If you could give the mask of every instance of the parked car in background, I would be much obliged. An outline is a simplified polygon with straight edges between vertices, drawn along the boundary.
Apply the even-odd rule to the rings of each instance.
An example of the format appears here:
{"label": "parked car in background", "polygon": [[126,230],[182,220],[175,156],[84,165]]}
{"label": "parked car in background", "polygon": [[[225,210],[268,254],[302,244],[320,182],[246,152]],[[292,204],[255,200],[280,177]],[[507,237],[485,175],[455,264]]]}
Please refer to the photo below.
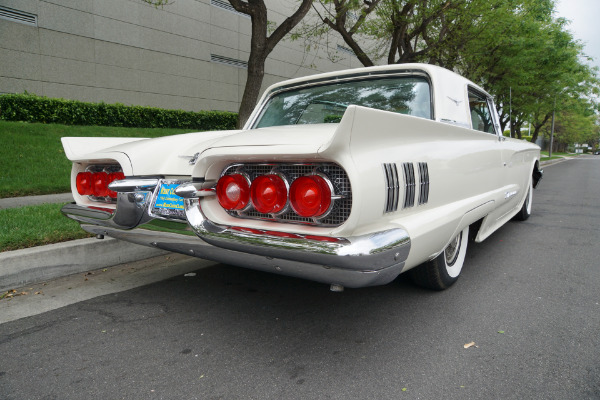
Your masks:
{"label": "parked car in background", "polygon": [[469,239],[481,242],[513,217],[523,221],[531,215],[533,190],[541,178],[539,146],[502,136],[492,98],[481,87],[446,69],[420,63],[364,68],[317,75],[280,82],[267,89],[244,129],[236,131],[202,132],[153,139],[91,138],[63,137],[66,156],[73,162],[71,177],[74,203],[63,207],[63,214],[79,222],[87,232],[225,263],[328,283],[332,290],[386,284],[407,271],[419,285],[441,290],[455,283],[461,272]]}

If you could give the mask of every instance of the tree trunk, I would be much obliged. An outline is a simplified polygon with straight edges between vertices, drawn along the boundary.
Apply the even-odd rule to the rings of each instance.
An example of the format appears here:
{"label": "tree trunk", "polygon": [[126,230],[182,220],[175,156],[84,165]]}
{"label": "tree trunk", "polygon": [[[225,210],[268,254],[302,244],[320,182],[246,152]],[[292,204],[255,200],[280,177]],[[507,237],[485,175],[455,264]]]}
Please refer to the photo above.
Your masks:
{"label": "tree trunk", "polygon": [[278,43],[301,21],[310,9],[313,0],[303,0],[294,13],[283,21],[274,31],[270,36],[267,36],[268,30],[267,8],[263,0],[255,0],[246,2],[239,0],[229,0],[229,3],[233,6],[236,11],[249,15],[252,23],[251,27],[252,31],[247,77],[245,88],[238,114],[238,128],[243,127],[256,105],[264,77],[265,63],[267,57]]}
{"label": "tree trunk", "polygon": [[238,128],[241,129],[245,124],[252,112],[257,102],[263,81],[265,58],[251,55],[249,59],[247,75],[247,78],[244,91],[238,114]]}
{"label": "tree trunk", "polygon": [[533,124],[534,130],[534,132],[532,136],[531,142],[534,143],[537,141],[538,136],[541,129],[551,117],[552,113],[547,113],[549,114],[546,114],[540,124]]}

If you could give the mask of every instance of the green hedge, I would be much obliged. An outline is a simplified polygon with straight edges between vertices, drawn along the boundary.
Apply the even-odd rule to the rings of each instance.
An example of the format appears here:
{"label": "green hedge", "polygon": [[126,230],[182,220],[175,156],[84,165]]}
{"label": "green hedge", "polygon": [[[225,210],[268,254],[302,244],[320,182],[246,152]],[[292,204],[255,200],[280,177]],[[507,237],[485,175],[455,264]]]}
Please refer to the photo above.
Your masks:
{"label": "green hedge", "polygon": [[0,120],[63,124],[68,125],[84,125],[153,128],[167,128],[196,129],[200,131],[235,129],[237,122],[237,113],[214,111],[193,112],[180,110],[167,110],[158,108],[137,106],[128,106],[121,104],[90,103],[78,101],[43,97],[25,93],[27,94],[12,94],[0,95]]}

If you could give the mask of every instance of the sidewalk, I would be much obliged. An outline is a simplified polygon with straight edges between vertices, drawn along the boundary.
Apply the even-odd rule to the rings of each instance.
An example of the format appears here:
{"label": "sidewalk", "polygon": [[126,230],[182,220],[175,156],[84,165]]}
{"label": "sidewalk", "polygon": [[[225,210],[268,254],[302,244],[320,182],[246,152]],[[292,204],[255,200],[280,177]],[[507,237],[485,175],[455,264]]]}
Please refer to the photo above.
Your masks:
{"label": "sidewalk", "polygon": [[73,201],[73,197],[71,193],[64,193],[62,194],[55,194],[35,196],[16,197],[10,198],[6,198],[0,199],[0,209],[16,208],[26,206],[37,205],[51,203],[58,203],[69,202]]}

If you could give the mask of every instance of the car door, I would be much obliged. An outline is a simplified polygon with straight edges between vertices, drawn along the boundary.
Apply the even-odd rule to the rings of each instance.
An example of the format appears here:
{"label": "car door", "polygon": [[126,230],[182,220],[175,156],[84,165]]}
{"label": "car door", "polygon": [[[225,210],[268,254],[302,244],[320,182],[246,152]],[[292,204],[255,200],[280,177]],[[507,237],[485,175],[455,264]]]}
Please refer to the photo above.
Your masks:
{"label": "car door", "polygon": [[516,147],[502,135],[499,123],[499,119],[492,99],[484,93],[470,87],[468,91],[472,129],[493,135],[495,139],[492,143],[495,163],[499,163],[492,173],[492,178],[497,183],[497,188],[502,190],[501,195],[498,199],[495,209],[491,216],[495,220],[499,220],[508,213],[515,207],[519,191],[519,183],[517,179],[520,173],[521,165],[517,162],[518,157],[515,158]]}

